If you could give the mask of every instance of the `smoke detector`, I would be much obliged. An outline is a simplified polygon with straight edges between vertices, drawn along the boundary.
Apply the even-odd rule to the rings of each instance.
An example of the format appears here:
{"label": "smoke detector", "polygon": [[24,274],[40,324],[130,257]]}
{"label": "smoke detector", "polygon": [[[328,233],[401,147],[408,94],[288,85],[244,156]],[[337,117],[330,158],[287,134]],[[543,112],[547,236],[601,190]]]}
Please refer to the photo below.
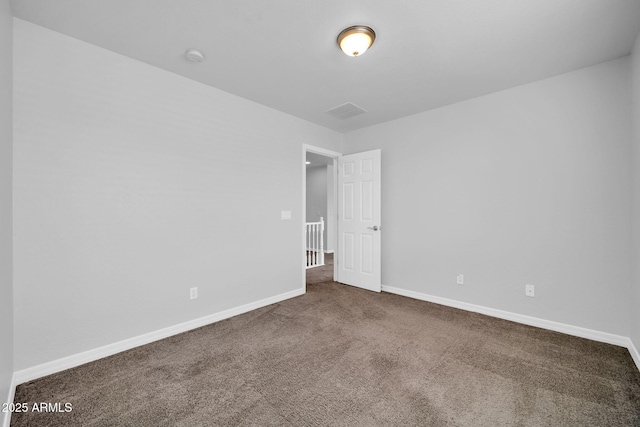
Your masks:
{"label": "smoke detector", "polygon": [[185,57],[188,61],[198,63],[204,61],[204,57],[203,53],[197,50],[189,50],[185,52]]}

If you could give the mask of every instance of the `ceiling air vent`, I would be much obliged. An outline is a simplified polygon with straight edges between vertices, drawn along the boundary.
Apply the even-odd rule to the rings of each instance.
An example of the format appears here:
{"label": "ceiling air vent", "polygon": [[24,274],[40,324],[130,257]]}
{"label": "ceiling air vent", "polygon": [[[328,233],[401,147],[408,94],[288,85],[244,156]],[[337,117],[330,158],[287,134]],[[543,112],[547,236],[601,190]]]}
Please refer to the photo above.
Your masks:
{"label": "ceiling air vent", "polygon": [[333,108],[326,110],[325,113],[329,114],[337,118],[342,119],[347,119],[360,114],[367,113],[367,111],[360,107],[352,103],[348,102],[348,103],[343,104]]}

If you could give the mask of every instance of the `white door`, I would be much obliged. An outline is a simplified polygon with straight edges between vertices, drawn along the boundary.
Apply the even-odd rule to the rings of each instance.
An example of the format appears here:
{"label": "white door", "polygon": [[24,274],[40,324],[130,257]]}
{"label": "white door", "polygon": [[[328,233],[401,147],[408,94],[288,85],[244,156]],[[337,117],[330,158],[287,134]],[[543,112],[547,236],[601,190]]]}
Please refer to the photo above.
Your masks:
{"label": "white door", "polygon": [[381,292],[381,149],[338,157],[338,240],[337,281],[377,292]]}

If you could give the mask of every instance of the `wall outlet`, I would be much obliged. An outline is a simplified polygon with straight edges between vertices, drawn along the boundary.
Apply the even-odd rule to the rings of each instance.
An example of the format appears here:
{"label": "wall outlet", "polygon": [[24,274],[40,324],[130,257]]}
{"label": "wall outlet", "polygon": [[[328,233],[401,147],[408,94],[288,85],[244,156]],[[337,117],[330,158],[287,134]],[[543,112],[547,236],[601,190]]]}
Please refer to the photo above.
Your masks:
{"label": "wall outlet", "polygon": [[526,284],[525,287],[525,295],[528,297],[534,297],[534,285]]}
{"label": "wall outlet", "polygon": [[194,287],[190,288],[190,300],[197,299],[198,296],[197,287]]}
{"label": "wall outlet", "polygon": [[456,278],[456,283],[459,285],[463,285],[464,283],[464,275],[462,274],[458,274]]}

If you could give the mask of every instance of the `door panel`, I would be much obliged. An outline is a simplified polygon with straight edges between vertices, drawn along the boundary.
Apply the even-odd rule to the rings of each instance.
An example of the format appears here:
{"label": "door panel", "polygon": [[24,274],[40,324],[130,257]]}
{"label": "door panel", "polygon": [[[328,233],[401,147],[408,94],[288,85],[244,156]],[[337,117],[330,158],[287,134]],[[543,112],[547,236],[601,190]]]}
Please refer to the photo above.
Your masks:
{"label": "door panel", "polygon": [[342,257],[343,263],[343,268],[352,273],[355,269],[354,262],[355,256],[355,252],[354,237],[353,233],[345,232],[343,235],[343,239],[344,257]]}
{"label": "door panel", "polygon": [[343,187],[343,204],[342,202],[343,210],[342,208],[343,217],[347,220],[355,220],[354,212],[355,208],[354,204],[355,202],[355,198],[354,183],[345,183]]}
{"label": "door panel", "polygon": [[339,199],[342,203],[339,209],[338,224],[339,242],[337,266],[339,282],[379,292],[381,288],[381,164],[381,150],[373,150],[365,152],[342,156],[338,160],[338,185]]}

